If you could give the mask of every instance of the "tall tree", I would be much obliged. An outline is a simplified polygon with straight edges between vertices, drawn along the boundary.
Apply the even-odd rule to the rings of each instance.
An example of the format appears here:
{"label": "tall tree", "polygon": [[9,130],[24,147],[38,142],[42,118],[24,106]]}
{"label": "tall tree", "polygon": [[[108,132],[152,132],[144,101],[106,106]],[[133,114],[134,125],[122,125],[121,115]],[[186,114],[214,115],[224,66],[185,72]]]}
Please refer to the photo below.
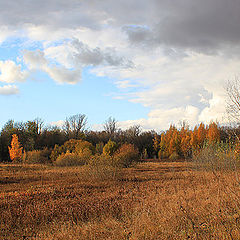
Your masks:
{"label": "tall tree", "polygon": [[82,139],[84,136],[84,131],[86,127],[87,121],[86,115],[84,114],[77,114],[70,117],[65,120],[63,128],[65,131],[69,139],[73,138],[74,139]]}
{"label": "tall tree", "polygon": [[109,138],[114,138],[117,131],[117,120],[115,118],[109,117],[105,122],[103,125],[105,131],[109,136]]}
{"label": "tall tree", "polygon": [[208,130],[207,137],[207,138],[210,144],[215,143],[220,141],[220,133],[218,125],[214,122],[210,123]]}
{"label": "tall tree", "polygon": [[9,147],[9,152],[10,158],[13,162],[17,162],[21,161],[22,157],[22,147],[20,147],[20,144],[18,140],[18,136],[15,134],[12,135],[11,147]]}
{"label": "tall tree", "polygon": [[235,77],[235,79],[231,81],[228,81],[227,85],[226,90],[228,96],[227,101],[227,111],[229,118],[230,122],[232,122],[238,124],[240,123],[240,79],[237,77]]}

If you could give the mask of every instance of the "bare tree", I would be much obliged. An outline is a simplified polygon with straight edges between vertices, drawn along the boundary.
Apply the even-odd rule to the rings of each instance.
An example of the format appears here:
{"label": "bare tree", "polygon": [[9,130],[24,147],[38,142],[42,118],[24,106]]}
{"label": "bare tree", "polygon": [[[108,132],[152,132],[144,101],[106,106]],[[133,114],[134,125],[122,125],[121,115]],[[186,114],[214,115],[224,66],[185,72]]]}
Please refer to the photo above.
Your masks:
{"label": "bare tree", "polygon": [[105,122],[103,126],[104,128],[104,129],[110,137],[110,138],[113,137],[114,137],[115,133],[116,135],[117,129],[117,122],[115,118],[109,117]]}
{"label": "bare tree", "polygon": [[139,136],[141,132],[141,128],[140,125],[136,125],[132,126],[125,131],[126,136],[130,138],[135,138]]}
{"label": "bare tree", "polygon": [[74,115],[66,119],[64,123],[63,128],[68,136],[70,137],[68,138],[74,138],[76,139],[81,138],[86,126],[87,122],[87,120],[86,115],[82,114],[76,114],[78,115]]}
{"label": "bare tree", "polygon": [[33,120],[35,122],[36,126],[36,131],[39,136],[42,132],[43,127],[44,123],[44,122],[41,118],[37,118]]}
{"label": "bare tree", "polygon": [[235,77],[235,79],[231,81],[228,81],[226,89],[228,97],[227,100],[227,111],[229,118],[230,122],[233,123],[239,124],[240,122],[240,82],[239,78]]}

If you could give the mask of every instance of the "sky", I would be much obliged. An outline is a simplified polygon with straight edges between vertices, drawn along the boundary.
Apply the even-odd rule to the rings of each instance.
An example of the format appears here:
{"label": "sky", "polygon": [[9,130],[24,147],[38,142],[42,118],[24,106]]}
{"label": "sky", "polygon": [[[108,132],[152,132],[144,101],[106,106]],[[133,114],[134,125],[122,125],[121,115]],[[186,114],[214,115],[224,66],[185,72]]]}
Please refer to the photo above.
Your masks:
{"label": "sky", "polygon": [[225,106],[226,98],[226,82],[240,75],[240,0],[129,0],[40,0],[0,0],[0,127],[10,119],[21,121],[33,120],[37,117],[42,118],[46,124],[60,124],[68,117],[79,113],[87,116],[89,129],[99,130],[108,117],[114,117],[121,128],[125,129],[133,125],[140,125],[143,129],[160,131],[168,128],[170,124],[177,124],[181,121],[186,121],[192,126],[201,122],[207,123],[211,121],[226,122]]}

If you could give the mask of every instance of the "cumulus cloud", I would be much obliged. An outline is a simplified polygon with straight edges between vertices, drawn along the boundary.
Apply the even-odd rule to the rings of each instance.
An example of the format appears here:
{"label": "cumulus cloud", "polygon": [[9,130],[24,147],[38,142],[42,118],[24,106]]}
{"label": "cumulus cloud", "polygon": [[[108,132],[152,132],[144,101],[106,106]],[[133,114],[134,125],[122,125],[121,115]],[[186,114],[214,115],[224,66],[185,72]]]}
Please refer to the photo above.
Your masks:
{"label": "cumulus cloud", "polygon": [[133,68],[133,63],[129,60],[123,57],[119,56],[114,48],[101,48],[97,46],[92,48],[75,38],[74,40],[57,46],[53,46],[47,47],[44,51],[48,57],[55,59],[59,63],[64,64],[62,65],[72,67],[97,66],[108,66],[120,68]]}
{"label": "cumulus cloud", "polygon": [[55,64],[51,64],[51,63],[45,56],[44,52],[40,51],[41,50],[33,51],[28,51],[26,50],[23,57],[24,61],[28,66],[29,70],[41,70],[47,73],[52,79],[58,83],[62,84],[65,83],[71,84],[75,84],[81,80],[81,70],[78,69],[76,70],[69,69],[63,66],[59,66]]}
{"label": "cumulus cloud", "polygon": [[17,86],[13,85],[6,85],[4,86],[0,86],[0,95],[15,95],[19,93],[19,88],[18,90]]}
{"label": "cumulus cloud", "polygon": [[61,44],[57,46],[52,46],[46,47],[43,51],[39,50],[34,51],[24,50],[23,60],[30,70],[41,70],[45,72],[54,80],[59,83],[64,83],[75,84],[81,80],[81,72],[83,67],[88,66],[109,66],[115,68],[133,68],[133,63],[123,57],[119,57],[116,53],[115,49],[111,48],[103,49],[103,50],[98,47],[94,48],[91,48],[86,44],[76,39],[72,41]]}
{"label": "cumulus cloud", "polygon": [[27,75],[26,71],[22,71],[21,69],[21,65],[15,65],[17,64],[13,61],[9,60],[5,61],[0,61],[0,82],[12,83],[17,82],[22,82],[26,80]]}
{"label": "cumulus cloud", "polygon": [[160,131],[166,129],[171,125],[169,124],[173,124],[177,125],[180,121],[186,121],[188,124],[193,125],[198,123],[198,121],[199,109],[193,106],[188,106],[184,108],[183,107],[168,109],[156,109],[149,112],[148,117],[149,118],[145,118],[134,120],[123,121],[119,122],[119,126],[123,129],[126,129],[134,125],[140,125],[144,131],[146,131],[154,129],[158,131]]}

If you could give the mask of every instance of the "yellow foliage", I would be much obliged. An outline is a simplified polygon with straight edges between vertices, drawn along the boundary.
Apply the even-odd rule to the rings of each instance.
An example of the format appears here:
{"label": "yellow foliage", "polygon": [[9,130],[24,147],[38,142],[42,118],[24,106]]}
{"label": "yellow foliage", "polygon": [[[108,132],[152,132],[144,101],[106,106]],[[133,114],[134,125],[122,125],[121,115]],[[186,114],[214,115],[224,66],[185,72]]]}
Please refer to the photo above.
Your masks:
{"label": "yellow foliage", "polygon": [[12,135],[11,147],[7,147],[9,148],[9,152],[10,158],[13,162],[18,162],[22,160],[22,147],[20,147],[20,144],[18,140],[18,136],[15,134]]}

